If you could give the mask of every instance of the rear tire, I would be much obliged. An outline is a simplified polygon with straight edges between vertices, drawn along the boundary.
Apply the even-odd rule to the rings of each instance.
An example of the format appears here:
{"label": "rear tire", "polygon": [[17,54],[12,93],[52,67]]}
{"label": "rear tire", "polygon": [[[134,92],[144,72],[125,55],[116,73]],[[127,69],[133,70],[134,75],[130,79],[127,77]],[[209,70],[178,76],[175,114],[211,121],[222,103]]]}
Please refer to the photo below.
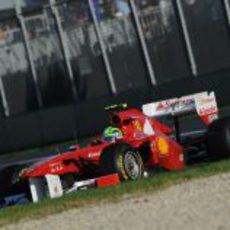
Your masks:
{"label": "rear tire", "polygon": [[141,157],[139,153],[136,149],[131,147],[130,145],[122,143],[118,143],[113,145],[112,145],[105,149],[102,153],[100,157],[100,161],[99,162],[102,175],[106,175],[116,173],[118,173],[119,176],[121,181],[132,180],[137,180],[143,177],[143,162]]}
{"label": "rear tire", "polygon": [[227,118],[220,119],[213,122],[209,127],[207,135],[207,141],[208,153],[211,158],[215,160],[216,159],[218,159],[226,157],[230,157],[230,117],[225,117]]}

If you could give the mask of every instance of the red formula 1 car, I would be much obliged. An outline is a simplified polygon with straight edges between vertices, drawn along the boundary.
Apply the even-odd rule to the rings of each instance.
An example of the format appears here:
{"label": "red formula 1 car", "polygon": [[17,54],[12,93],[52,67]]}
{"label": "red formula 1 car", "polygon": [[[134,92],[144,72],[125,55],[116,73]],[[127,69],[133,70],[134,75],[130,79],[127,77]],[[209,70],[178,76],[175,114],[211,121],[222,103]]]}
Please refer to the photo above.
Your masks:
{"label": "red formula 1 car", "polygon": [[[27,181],[29,185],[29,189],[33,202],[37,202],[47,196],[53,198],[71,192],[92,187],[100,187],[114,185],[127,180],[136,180],[142,178],[145,173],[145,169],[151,167],[160,167],[167,170],[182,170],[185,164],[185,159],[192,158],[205,152],[206,155],[217,156],[216,153],[225,155],[230,152],[229,131],[230,124],[229,119],[218,119],[218,110],[214,93],[209,94],[205,92],[189,96],[144,105],[142,112],[136,109],[129,109],[125,108],[124,104],[116,106],[111,106],[106,109],[110,110],[114,110],[110,117],[110,122],[111,126],[105,130],[102,136],[92,141],[85,147],[81,148],[77,145],[73,147],[68,151],[35,164],[23,169],[20,173],[20,181]],[[209,128],[208,132],[199,137],[190,140],[181,138],[178,123],[176,118],[182,114],[196,112],[199,116]],[[173,116],[176,122],[175,128],[171,128],[159,121],[158,116]]]}

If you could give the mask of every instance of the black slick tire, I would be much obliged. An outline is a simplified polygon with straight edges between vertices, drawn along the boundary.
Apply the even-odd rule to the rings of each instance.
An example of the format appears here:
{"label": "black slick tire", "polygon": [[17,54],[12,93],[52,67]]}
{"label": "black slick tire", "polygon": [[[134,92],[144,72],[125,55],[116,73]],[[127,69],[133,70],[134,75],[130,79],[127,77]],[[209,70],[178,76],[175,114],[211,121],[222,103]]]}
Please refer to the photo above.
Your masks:
{"label": "black slick tire", "polygon": [[209,127],[207,135],[207,141],[208,153],[211,158],[215,160],[220,159],[226,157],[230,157],[230,117],[225,117],[227,118],[220,119],[213,122]]}
{"label": "black slick tire", "polygon": [[137,150],[129,145],[124,143],[117,143],[115,144],[110,146],[103,151],[100,157],[100,162],[99,160],[101,175],[106,175],[116,173],[118,173],[119,176],[121,181],[133,180],[137,180],[143,177],[143,162],[141,156]]}

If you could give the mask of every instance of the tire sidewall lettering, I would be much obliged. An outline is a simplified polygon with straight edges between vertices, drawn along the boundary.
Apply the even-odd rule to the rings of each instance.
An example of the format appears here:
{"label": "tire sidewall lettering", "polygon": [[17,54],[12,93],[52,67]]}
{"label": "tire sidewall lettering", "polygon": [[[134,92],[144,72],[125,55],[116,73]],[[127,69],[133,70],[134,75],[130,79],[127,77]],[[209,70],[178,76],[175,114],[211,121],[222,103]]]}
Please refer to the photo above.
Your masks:
{"label": "tire sidewall lettering", "polygon": [[129,179],[125,170],[124,165],[124,159],[123,154],[119,154],[118,159],[118,167],[120,172],[122,176],[122,178],[123,176],[125,180],[128,180]]}

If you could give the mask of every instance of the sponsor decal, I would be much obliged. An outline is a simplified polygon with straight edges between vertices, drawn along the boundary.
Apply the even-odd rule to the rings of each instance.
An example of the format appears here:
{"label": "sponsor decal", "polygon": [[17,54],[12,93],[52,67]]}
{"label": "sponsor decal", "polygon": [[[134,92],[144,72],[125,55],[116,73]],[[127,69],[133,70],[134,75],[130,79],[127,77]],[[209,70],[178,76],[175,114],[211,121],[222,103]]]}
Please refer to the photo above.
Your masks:
{"label": "sponsor decal", "polygon": [[217,112],[217,111],[216,107],[212,107],[208,108],[201,108],[198,110],[198,114],[202,116],[203,115],[212,114]]}
{"label": "sponsor decal", "polygon": [[88,154],[88,158],[98,157],[100,154],[100,152],[91,152]]}
{"label": "sponsor decal", "polygon": [[193,98],[191,97],[183,97],[185,98],[173,99],[169,100],[160,102],[156,104],[156,111],[158,112],[171,113],[182,112],[187,110],[191,110],[195,107],[195,103]]}
{"label": "sponsor decal", "polygon": [[218,110],[215,95],[214,93],[211,93],[210,96],[204,95],[199,95],[195,98],[196,106],[197,111],[198,115],[202,116],[212,114],[214,114],[218,112]]}
{"label": "sponsor decal", "polygon": [[165,103],[161,102],[157,105],[156,110],[159,111],[157,110],[162,110],[168,107],[168,103],[166,101]]}
{"label": "sponsor decal", "polygon": [[165,156],[169,155],[169,144],[165,138],[164,137],[161,137],[157,138],[157,147],[160,154],[160,155]]}
{"label": "sponsor decal", "polygon": [[212,103],[216,100],[213,98],[199,98],[197,99],[200,104]]}
{"label": "sponsor decal", "polygon": [[63,191],[60,177],[57,175],[49,175],[49,174],[45,176],[48,187],[48,190],[50,198],[55,198],[59,197],[63,195]]}
{"label": "sponsor decal", "polygon": [[63,170],[63,165],[59,162],[55,163],[50,164],[50,167],[49,165],[51,173],[56,173],[62,170]]}
{"label": "sponsor decal", "polygon": [[143,112],[146,115],[150,117],[168,115],[172,115],[172,116],[185,114],[190,112],[192,111],[196,111],[198,115],[203,117],[204,116],[213,114],[217,114],[218,117],[218,109],[215,94],[214,92],[202,92],[200,93],[194,94],[179,98],[175,98],[163,101],[146,104],[142,106]]}

